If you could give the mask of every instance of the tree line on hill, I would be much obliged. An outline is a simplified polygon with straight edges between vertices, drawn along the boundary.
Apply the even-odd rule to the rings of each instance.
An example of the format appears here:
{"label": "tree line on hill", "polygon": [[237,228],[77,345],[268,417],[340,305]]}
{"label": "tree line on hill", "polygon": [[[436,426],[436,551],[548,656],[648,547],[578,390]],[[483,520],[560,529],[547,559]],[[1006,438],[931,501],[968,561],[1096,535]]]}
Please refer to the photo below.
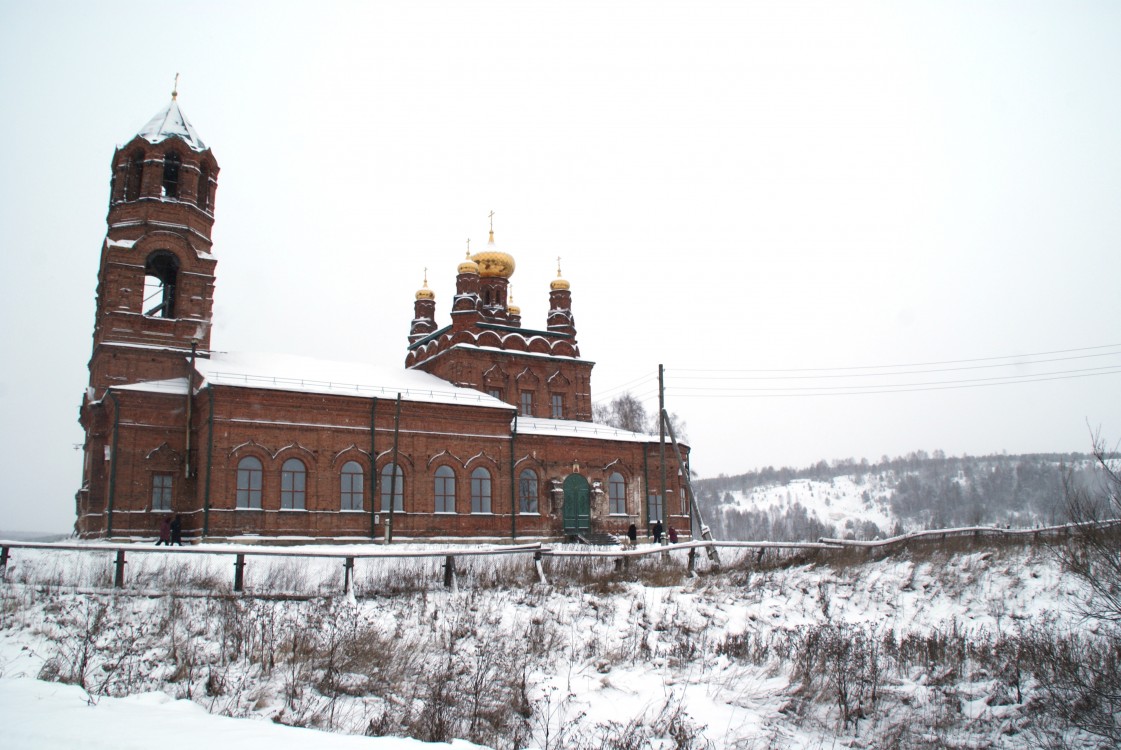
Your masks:
{"label": "tree line on hill", "polygon": [[[818,463],[801,469],[767,467],[737,475],[695,480],[694,488],[713,532],[723,539],[811,540],[826,536],[870,539],[898,534],[906,530],[945,528],[976,525],[996,525],[1020,528],[1065,523],[1069,518],[1066,499],[1070,488],[1100,489],[1104,480],[1102,468],[1091,454],[1071,453],[947,457],[942,451],[917,451],[898,458],[883,457],[878,463],[848,459]],[[797,503],[783,508],[746,508],[736,505],[732,492],[750,493],[755,488],[787,485],[800,479],[827,482],[842,476],[851,477],[858,486],[874,481],[877,495],[887,493],[894,526],[885,530],[866,520],[850,518],[839,529],[823,523],[815,512]],[[872,494],[865,488],[862,500],[871,509]]]}

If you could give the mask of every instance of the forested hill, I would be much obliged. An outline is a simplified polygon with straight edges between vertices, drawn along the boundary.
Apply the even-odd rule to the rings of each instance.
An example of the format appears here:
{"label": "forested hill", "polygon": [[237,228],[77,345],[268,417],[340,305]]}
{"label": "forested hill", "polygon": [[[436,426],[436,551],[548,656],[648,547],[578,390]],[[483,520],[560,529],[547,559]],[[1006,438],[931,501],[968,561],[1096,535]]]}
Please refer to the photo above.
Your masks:
{"label": "forested hill", "polygon": [[768,467],[743,474],[698,480],[693,484],[706,519],[717,538],[784,541],[814,539],[827,535],[869,540],[915,530],[970,525],[1025,527],[1066,522],[1064,481],[1080,486],[1096,486],[1101,476],[1093,455],[1079,453],[972,456],[953,457],[936,450],[931,456],[921,450],[903,457],[872,462],[849,459],[830,463],[823,461],[802,469]]}

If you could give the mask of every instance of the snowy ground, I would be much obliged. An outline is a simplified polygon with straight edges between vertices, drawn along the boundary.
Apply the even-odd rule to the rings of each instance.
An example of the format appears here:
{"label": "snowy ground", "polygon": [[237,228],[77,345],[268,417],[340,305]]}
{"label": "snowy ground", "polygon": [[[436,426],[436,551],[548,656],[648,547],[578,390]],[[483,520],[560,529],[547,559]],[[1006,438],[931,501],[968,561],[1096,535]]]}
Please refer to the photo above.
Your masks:
{"label": "snowy ground", "polygon": [[240,750],[276,750],[280,748],[300,748],[304,750],[412,750],[436,747],[470,748],[476,746],[461,742],[435,745],[410,739],[357,737],[281,725],[263,721],[247,721],[208,714],[205,708],[189,700],[175,700],[160,691],[121,698],[101,697],[94,702],[80,687],[17,677],[0,679],[0,723],[5,727],[3,746],[9,750],[67,750],[80,747],[86,750],[146,750],[155,747],[169,750],[236,747]]}
{"label": "snowy ground", "polygon": [[[451,731],[496,747],[613,747],[816,748],[892,744],[899,747],[1025,747],[1033,728],[1031,677],[1010,698],[1008,680],[985,654],[1002,649],[1001,639],[1045,627],[1064,633],[1086,628],[1069,606],[1083,594],[1043,549],[1002,546],[905,553],[878,561],[850,557],[774,566],[770,557],[725,554],[723,569],[686,580],[681,556],[656,557],[617,575],[613,564],[547,560],[550,585],[536,584],[527,559],[464,563],[457,594],[443,589],[438,561],[358,561],[355,598],[341,597],[339,561],[252,561],[248,577],[254,590],[325,596],[277,600],[228,597],[229,557],[151,555],[130,557],[131,596],[107,590],[107,560],[74,554],[18,553],[7,570],[0,619],[0,723],[20,727],[15,747],[71,747],[101,736],[116,749],[167,736],[227,744],[315,747],[406,747],[405,741],[356,739],[276,725],[279,721],[355,734]],[[871,647],[875,666],[875,694],[853,693],[845,717],[831,665],[846,665],[811,646],[832,636]],[[62,674],[83,660],[86,689],[34,679]],[[864,676],[872,661],[845,651]]]}

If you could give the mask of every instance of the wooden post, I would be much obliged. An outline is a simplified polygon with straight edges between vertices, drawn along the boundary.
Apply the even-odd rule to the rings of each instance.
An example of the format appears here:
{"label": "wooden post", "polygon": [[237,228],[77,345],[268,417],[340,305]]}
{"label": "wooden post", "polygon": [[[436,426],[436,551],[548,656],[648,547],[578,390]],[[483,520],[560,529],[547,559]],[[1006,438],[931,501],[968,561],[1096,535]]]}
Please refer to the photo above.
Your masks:
{"label": "wooden post", "polygon": [[688,560],[688,578],[696,577],[695,563],[696,557],[696,548],[692,547],[689,551]]}
{"label": "wooden post", "polygon": [[455,565],[455,558],[449,555],[445,557],[444,584],[445,587],[457,592],[457,585]]}
{"label": "wooden post", "polygon": [[115,588],[123,588],[124,582],[124,567],[126,563],[125,558],[125,553],[123,549],[119,549],[116,551],[115,562],[114,585]]}
{"label": "wooden post", "polygon": [[235,564],[234,591],[238,593],[243,592],[245,559],[245,555],[241,553],[237,553],[235,559]]}
{"label": "wooden post", "polygon": [[0,547],[0,572],[7,568],[6,567],[9,557],[9,546]]}
{"label": "wooden post", "polygon": [[350,594],[352,589],[352,581],[354,562],[354,557],[346,557],[344,563],[344,594]]}
{"label": "wooden post", "polygon": [[548,582],[543,569],[542,558],[542,554],[540,551],[536,551],[534,555],[534,562],[539,581],[542,584],[547,584]]}

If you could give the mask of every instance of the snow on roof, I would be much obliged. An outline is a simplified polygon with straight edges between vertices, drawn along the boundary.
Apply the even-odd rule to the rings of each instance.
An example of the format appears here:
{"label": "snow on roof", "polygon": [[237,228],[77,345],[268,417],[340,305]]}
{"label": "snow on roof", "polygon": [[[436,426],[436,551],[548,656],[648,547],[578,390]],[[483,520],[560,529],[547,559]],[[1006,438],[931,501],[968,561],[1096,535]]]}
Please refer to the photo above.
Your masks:
{"label": "snow on roof", "polygon": [[111,386],[112,390],[125,391],[135,391],[159,393],[165,393],[181,395],[186,395],[188,386],[186,377],[154,381],[146,381],[120,386]]}
{"label": "snow on roof", "polygon": [[207,148],[179,107],[177,100],[173,98],[167,107],[156,114],[137,134],[154,144],[159,143],[170,137],[180,137],[193,151],[203,151]]}
{"label": "snow on roof", "polygon": [[599,439],[629,442],[658,442],[659,436],[628,431],[608,425],[572,420],[538,418],[519,416],[517,423],[518,434],[535,435],[564,435],[592,439]]}
{"label": "snow on roof", "polygon": [[449,347],[447,351],[458,348],[471,349],[492,352],[496,352],[508,354],[515,354],[521,357],[533,357],[547,359],[562,359],[577,362],[595,364],[592,361],[569,355],[525,351],[460,342]]}
{"label": "snow on roof", "polygon": [[196,370],[203,378],[203,384],[365,397],[395,398],[399,392],[403,400],[481,406],[513,410],[512,406],[474,389],[458,387],[438,377],[421,371],[363,363],[341,362],[278,354],[234,353],[213,353],[209,359],[196,359]]}

